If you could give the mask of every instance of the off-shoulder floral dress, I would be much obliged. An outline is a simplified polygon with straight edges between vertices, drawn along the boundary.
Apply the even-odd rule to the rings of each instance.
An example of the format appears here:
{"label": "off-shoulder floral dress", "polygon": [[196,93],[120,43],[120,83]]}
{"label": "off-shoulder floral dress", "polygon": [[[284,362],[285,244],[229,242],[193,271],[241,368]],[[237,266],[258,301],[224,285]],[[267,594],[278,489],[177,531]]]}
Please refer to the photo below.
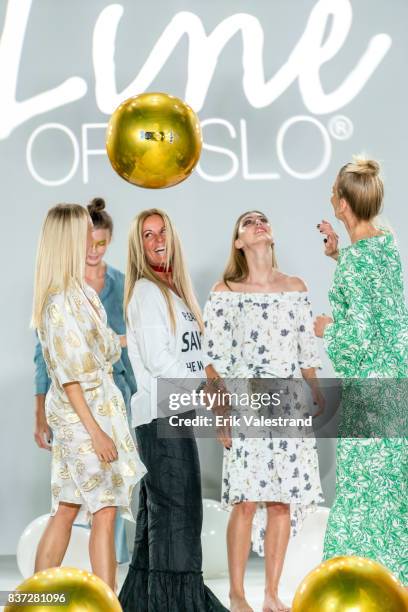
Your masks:
{"label": "off-shoulder floral dress", "polygon": [[[308,294],[303,292],[257,293],[223,292],[211,292],[204,311],[205,328],[204,339],[204,352],[221,377],[231,379],[268,378],[302,378],[301,369],[321,367],[317,346],[312,327],[312,313]],[[290,504],[292,535],[296,535],[307,512],[312,510],[323,501],[315,438],[304,438],[248,437],[241,434],[232,438],[232,448],[224,451],[222,489],[222,500],[224,507],[231,509],[234,504],[245,501],[258,502],[252,530],[252,543],[254,551],[260,555],[264,555],[264,541],[267,517],[265,502],[280,502]]]}
{"label": "off-shoulder floral dress", "polygon": [[[133,487],[147,471],[140,459],[129,430],[125,405],[120,391],[113,382],[112,364],[120,358],[121,350],[119,338],[107,325],[106,313],[96,292],[89,286],[80,287],[75,284],[65,293],[57,291],[50,293],[44,309],[42,323],[38,333],[51,382],[51,386],[46,396],[45,408],[47,421],[53,433],[51,486],[52,496],[51,516],[55,514],[60,501],[81,505],[78,521],[89,522],[93,513],[106,506],[116,506],[124,518],[134,521],[130,507]],[[100,461],[93,448],[91,438],[68,399],[63,385],[72,382],[79,382],[89,409],[100,426],[113,440],[118,452],[118,459],[109,463]]]}
{"label": "off-shoulder floral dress", "polygon": [[[326,348],[337,375],[345,380],[343,384],[346,392],[364,384],[370,389],[368,379],[394,379],[395,384],[401,385],[401,380],[408,378],[408,312],[405,302],[400,257],[392,234],[384,231],[383,235],[361,240],[340,250],[332,287],[329,294],[334,322],[326,327],[324,337]],[[324,547],[324,559],[344,555],[356,555],[374,559],[386,566],[407,586],[408,582],[408,433],[406,427],[400,429],[402,437],[340,438],[337,445],[336,496],[329,518]],[[403,410],[407,416],[407,403],[400,407],[394,396],[384,402],[373,393],[376,432],[381,425],[386,433],[389,420],[394,419],[389,410]],[[361,410],[371,409],[364,397]],[[358,410],[356,406],[346,407],[349,413]]]}

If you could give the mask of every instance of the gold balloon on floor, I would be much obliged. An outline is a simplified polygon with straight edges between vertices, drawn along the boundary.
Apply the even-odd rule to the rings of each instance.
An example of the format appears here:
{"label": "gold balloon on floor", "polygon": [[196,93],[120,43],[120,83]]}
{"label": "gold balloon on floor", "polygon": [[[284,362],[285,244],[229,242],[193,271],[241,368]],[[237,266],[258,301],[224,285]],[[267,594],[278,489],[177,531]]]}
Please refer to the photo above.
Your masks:
{"label": "gold balloon on floor", "polygon": [[199,160],[202,146],[202,138],[200,124],[197,116],[191,108],[180,99],[165,93],[145,93],[124,101],[113,113],[108,124],[106,144],[107,153],[113,168],[124,179],[138,186],[148,188],[161,188],[173,186],[184,180],[189,176]]}
{"label": "gold balloon on floor", "polygon": [[369,559],[353,556],[334,558],[324,562],[306,576],[298,588],[291,608],[292,612],[408,612],[408,595],[402,586],[390,571],[378,563]]}
{"label": "gold balloon on floor", "polygon": [[[56,567],[38,572],[18,586],[14,595],[16,604],[10,603],[4,608],[5,612],[118,612],[122,612],[122,608],[115,594],[100,578],[86,571],[75,568],[61,567]],[[17,605],[18,594],[20,594],[20,603],[24,597],[24,593],[28,594],[25,599],[26,603]]]}

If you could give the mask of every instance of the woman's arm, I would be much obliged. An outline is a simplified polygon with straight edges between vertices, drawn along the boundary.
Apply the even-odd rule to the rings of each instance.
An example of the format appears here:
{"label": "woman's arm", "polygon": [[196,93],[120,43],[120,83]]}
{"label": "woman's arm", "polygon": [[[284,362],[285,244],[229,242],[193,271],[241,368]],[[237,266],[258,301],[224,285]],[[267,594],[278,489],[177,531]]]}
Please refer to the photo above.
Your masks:
{"label": "woman's arm", "polygon": [[363,261],[359,261],[359,269],[350,268],[350,275],[344,284],[345,298],[348,304],[347,315],[343,318],[326,325],[323,334],[324,343],[329,357],[338,376],[349,376],[359,375],[360,364],[378,329],[374,312],[374,306],[376,307],[378,316],[388,317],[385,311],[382,315],[378,312],[381,305],[381,299],[376,298],[374,293],[377,283],[373,277],[374,271],[371,265],[366,268]]}
{"label": "woman's arm", "polygon": [[92,414],[85,399],[81,386],[79,382],[72,382],[64,385],[64,390],[71,404],[91,438],[94,449],[100,461],[110,462],[116,460],[118,456],[116,447],[113,441],[101,428]]}
{"label": "woman's arm", "polygon": [[81,380],[94,373],[90,370],[90,363],[97,372],[98,366],[96,360],[92,358],[92,350],[76,319],[71,310],[66,308],[66,296],[62,294],[55,294],[44,312],[44,334],[49,355],[49,366],[59,384],[63,389],[73,409],[74,409],[91,438],[96,453],[101,461],[114,461],[117,457],[117,452],[113,441],[100,427],[90,411],[84,396],[81,385]]}
{"label": "woman's arm", "polygon": [[43,356],[41,344],[37,336],[34,356],[35,372],[35,420],[34,439],[39,447],[47,450],[51,450],[51,431],[47,423],[45,413],[45,397],[50,385],[50,380],[48,376],[45,361]]}

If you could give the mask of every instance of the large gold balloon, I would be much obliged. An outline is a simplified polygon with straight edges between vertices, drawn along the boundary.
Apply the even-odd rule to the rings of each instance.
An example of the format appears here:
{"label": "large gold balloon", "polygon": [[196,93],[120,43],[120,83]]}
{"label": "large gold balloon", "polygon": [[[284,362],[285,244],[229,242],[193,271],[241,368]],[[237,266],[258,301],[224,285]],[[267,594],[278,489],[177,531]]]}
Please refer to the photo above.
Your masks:
{"label": "large gold balloon", "polygon": [[[38,572],[18,586],[13,595],[16,603],[10,603],[5,607],[4,612],[122,612],[122,608],[115,594],[100,578],[86,571],[75,568],[61,567],[56,567]],[[24,601],[28,603],[17,605],[17,599]],[[41,603],[34,603],[37,599]]]}
{"label": "large gold balloon", "polygon": [[391,572],[378,563],[369,559],[353,556],[334,558],[324,562],[306,576],[298,588],[291,608],[292,612],[408,612],[408,594]]}
{"label": "large gold balloon", "polygon": [[184,180],[189,176],[199,160],[202,146],[202,138],[200,124],[197,116],[191,108],[178,98],[164,93],[145,93],[126,100],[114,111],[108,124],[106,146],[109,159],[115,171],[123,178],[133,184],[148,188],[160,188],[173,186]]}

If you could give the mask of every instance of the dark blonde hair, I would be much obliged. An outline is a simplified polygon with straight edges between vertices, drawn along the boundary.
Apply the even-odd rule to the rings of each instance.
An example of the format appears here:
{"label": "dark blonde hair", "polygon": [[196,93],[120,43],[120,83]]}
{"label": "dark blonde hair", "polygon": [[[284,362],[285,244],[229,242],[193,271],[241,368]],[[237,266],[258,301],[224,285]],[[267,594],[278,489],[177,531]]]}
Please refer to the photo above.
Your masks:
{"label": "dark blonde hair", "polygon": [[201,311],[193,289],[192,283],[187,268],[179,237],[170,217],[161,209],[154,208],[142,211],[133,220],[130,228],[128,246],[127,266],[125,278],[124,310],[126,314],[137,281],[142,277],[155,283],[161,291],[166,301],[171,324],[172,333],[176,333],[176,320],[175,311],[170,289],[155,272],[146,257],[143,245],[143,225],[148,216],[159,215],[163,220],[166,231],[166,243],[167,259],[165,269],[172,269],[172,278],[175,290],[195,317],[201,331],[204,330]]}
{"label": "dark blonde hair", "polygon": [[[231,249],[229,258],[223,274],[223,281],[228,287],[228,282],[243,282],[248,276],[249,271],[245,255],[243,250],[236,247],[234,242],[237,240],[239,228],[241,221],[244,217],[252,212],[262,215],[265,214],[256,210],[252,210],[244,213],[239,216],[235,224],[233,232]],[[271,266],[274,268],[278,268],[275,252],[274,244],[272,242],[271,247]]]}
{"label": "dark blonde hair", "polygon": [[384,194],[384,187],[383,182],[379,175],[380,169],[378,162],[360,157],[353,157],[353,161],[343,166],[340,170],[336,179],[335,188],[339,197],[343,198],[347,201],[356,217],[360,220],[369,221],[378,215],[381,211]]}
{"label": "dark blonde hair", "polygon": [[111,215],[105,210],[106,206],[105,200],[100,197],[94,197],[87,206],[87,208],[93,223],[95,229],[107,229],[112,237],[113,233],[113,221]]}

